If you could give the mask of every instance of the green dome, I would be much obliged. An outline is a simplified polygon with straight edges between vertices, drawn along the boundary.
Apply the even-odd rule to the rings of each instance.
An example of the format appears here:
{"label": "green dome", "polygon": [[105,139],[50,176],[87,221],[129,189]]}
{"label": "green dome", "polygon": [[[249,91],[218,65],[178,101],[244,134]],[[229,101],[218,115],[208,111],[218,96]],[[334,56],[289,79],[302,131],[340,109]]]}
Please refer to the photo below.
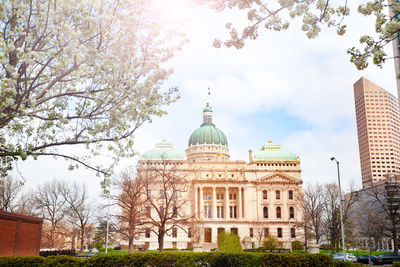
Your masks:
{"label": "green dome", "polygon": [[192,133],[189,139],[189,147],[191,146],[203,144],[214,144],[219,145],[228,146],[227,138],[226,138],[225,134],[212,123],[213,112],[211,108],[207,102],[206,106],[203,110],[203,124],[197,129]]}
{"label": "green dome", "polygon": [[141,159],[154,160],[183,160],[184,158],[184,153],[181,151],[174,149],[174,146],[170,143],[164,140],[161,142],[157,143],[153,149],[148,150],[142,154],[141,155]]}
{"label": "green dome", "polygon": [[282,150],[280,145],[273,144],[270,140],[268,144],[263,146],[260,151],[259,151],[255,154],[254,159],[255,161],[262,160],[279,160],[283,161],[288,160],[297,160],[297,156],[293,153],[288,151]]}
{"label": "green dome", "polygon": [[189,146],[191,146],[201,144],[215,144],[219,145],[228,146],[227,138],[223,132],[212,124],[203,124],[200,128],[196,129],[191,135],[189,141]]}

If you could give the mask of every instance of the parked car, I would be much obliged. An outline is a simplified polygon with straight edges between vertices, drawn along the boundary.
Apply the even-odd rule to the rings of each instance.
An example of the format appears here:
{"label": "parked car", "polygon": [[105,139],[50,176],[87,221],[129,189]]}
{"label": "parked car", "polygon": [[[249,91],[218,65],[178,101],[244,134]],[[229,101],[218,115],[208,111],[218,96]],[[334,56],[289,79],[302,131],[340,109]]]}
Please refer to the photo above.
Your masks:
{"label": "parked car", "polygon": [[[357,262],[365,264],[369,264],[369,255],[362,255],[357,258]],[[381,264],[383,264],[382,258],[381,258],[378,256],[371,255],[371,262],[376,265]]]}
{"label": "parked car", "polygon": [[384,254],[380,254],[378,257],[382,259],[382,263],[385,264],[391,264],[395,261],[400,261],[400,255],[397,253],[382,253]]}
{"label": "parked car", "polygon": [[[350,253],[347,253],[346,251],[346,261],[356,262],[357,261],[357,257],[354,255]],[[344,258],[343,253],[338,253],[333,255],[333,260],[342,260],[343,262]]]}

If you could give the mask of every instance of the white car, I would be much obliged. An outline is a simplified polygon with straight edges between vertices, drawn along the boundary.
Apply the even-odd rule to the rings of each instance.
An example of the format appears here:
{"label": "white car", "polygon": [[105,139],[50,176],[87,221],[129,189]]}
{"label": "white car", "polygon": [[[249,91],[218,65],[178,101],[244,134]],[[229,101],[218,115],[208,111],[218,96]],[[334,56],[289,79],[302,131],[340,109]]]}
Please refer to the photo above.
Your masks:
{"label": "white car", "polygon": [[[346,261],[356,262],[357,261],[357,257],[354,255],[350,253],[347,253],[346,251]],[[333,255],[333,260],[342,260],[343,262],[344,258],[343,253],[338,253]]]}

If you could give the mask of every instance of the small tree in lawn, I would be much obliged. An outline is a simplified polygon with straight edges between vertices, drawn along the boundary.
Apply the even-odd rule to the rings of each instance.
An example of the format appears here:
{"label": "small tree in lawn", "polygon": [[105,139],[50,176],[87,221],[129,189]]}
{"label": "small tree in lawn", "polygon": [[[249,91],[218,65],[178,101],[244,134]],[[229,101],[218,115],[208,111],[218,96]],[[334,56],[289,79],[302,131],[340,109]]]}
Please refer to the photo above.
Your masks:
{"label": "small tree in lawn", "polygon": [[187,194],[190,187],[190,183],[186,177],[187,174],[182,170],[178,168],[177,162],[168,160],[161,160],[154,164],[147,164],[148,162],[141,162],[138,169],[138,174],[144,185],[143,197],[146,199],[144,204],[148,210],[149,215],[146,222],[150,227],[152,232],[157,235],[159,247],[159,251],[163,251],[164,245],[164,239],[166,235],[172,235],[172,228],[179,228],[186,231],[186,227],[191,223],[193,216],[184,212],[184,207],[189,204]]}
{"label": "small tree in lawn", "polygon": [[90,223],[94,213],[94,210],[89,201],[88,197],[86,193],[86,188],[83,184],[81,188],[75,183],[71,186],[63,182],[60,186],[60,193],[67,203],[69,219],[70,223],[74,226],[79,230],[80,249],[80,253],[82,253],[84,248],[84,242],[87,236],[87,234],[92,227]]}
{"label": "small tree in lawn", "polygon": [[263,249],[272,251],[282,247],[282,242],[281,242],[274,236],[270,235],[264,239],[263,244]]}

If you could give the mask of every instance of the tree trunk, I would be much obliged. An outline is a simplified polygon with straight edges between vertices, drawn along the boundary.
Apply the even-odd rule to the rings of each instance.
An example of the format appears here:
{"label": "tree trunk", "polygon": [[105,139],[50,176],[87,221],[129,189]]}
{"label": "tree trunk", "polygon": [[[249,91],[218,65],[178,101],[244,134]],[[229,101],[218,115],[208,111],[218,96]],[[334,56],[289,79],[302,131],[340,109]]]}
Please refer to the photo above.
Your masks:
{"label": "tree trunk", "polygon": [[369,264],[371,267],[372,263],[371,259],[372,249],[372,241],[370,236],[369,238]]}
{"label": "tree trunk", "polygon": [[164,235],[165,235],[164,231],[160,230],[158,236],[159,252],[162,252],[163,251],[164,243]]}
{"label": "tree trunk", "polygon": [[128,246],[128,253],[132,253],[133,251],[133,237],[129,237],[128,240],[129,245]]}
{"label": "tree trunk", "polygon": [[394,252],[397,253],[398,253],[398,243],[397,230],[397,226],[395,222],[391,225],[393,225],[392,236],[394,248]]}
{"label": "tree trunk", "polygon": [[84,248],[84,233],[83,229],[81,229],[81,233],[80,240],[81,238],[80,243],[80,252],[82,255]]}

